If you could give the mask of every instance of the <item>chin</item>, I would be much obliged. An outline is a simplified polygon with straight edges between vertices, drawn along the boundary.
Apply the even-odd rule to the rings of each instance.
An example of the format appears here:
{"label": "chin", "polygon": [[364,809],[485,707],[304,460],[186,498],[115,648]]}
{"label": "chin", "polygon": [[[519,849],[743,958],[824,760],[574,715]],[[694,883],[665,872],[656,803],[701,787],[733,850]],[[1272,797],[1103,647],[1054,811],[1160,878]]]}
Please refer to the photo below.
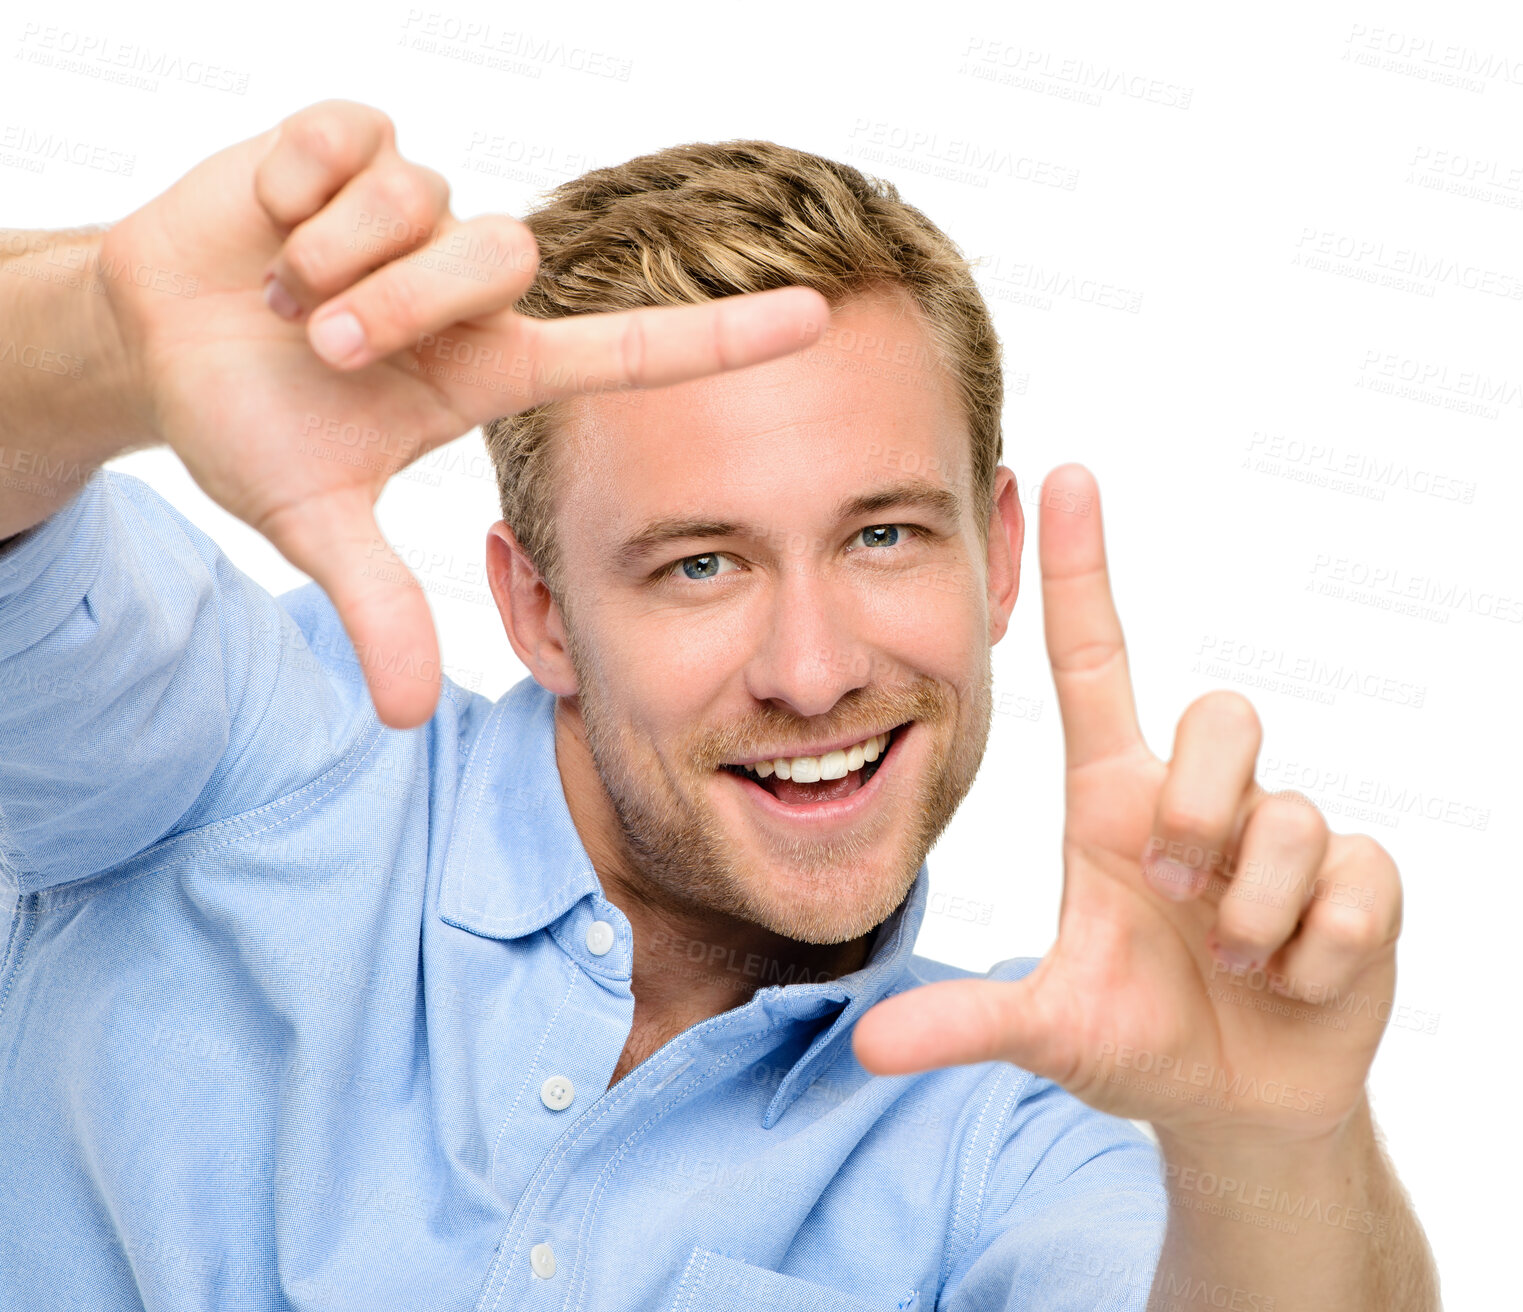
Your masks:
{"label": "chin", "polygon": [[888,918],[903,901],[919,868],[918,861],[907,878],[885,883],[881,869],[856,881],[841,879],[839,870],[824,876],[794,873],[782,875],[768,883],[761,895],[753,898],[741,917],[795,941],[823,946],[844,943],[862,937]]}

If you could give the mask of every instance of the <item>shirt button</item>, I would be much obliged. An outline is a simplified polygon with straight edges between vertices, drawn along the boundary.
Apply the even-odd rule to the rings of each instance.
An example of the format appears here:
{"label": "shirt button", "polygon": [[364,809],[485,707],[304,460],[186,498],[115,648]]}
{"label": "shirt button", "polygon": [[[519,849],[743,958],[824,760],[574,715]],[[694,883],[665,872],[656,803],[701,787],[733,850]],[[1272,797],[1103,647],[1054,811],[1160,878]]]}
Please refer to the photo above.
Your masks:
{"label": "shirt button", "polygon": [[574,1098],[574,1085],[568,1078],[553,1074],[542,1083],[540,1094],[543,1104],[552,1110],[559,1111],[570,1105]]}
{"label": "shirt button", "polygon": [[597,920],[589,924],[586,933],[586,943],[588,948],[594,955],[601,956],[607,953],[614,944],[616,936],[612,925],[605,921]]}
{"label": "shirt button", "polygon": [[554,1275],[556,1267],[555,1257],[551,1245],[545,1241],[532,1247],[530,1251],[530,1264],[534,1274],[538,1277],[548,1279]]}

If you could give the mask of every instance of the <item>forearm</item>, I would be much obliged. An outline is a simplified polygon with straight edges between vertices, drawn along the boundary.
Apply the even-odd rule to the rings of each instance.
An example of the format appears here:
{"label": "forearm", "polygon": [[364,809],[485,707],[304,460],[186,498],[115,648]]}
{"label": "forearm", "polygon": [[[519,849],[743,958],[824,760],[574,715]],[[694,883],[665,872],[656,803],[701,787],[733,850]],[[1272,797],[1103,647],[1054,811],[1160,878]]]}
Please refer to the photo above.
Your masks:
{"label": "forearm", "polygon": [[156,440],[130,377],[129,365],[97,269],[103,228],[52,232],[0,230],[0,541],[40,522],[80,490],[91,471],[115,454],[154,444]]}
{"label": "forearm", "polygon": [[1343,1312],[1433,1312],[1440,1307],[1437,1274],[1426,1238],[1377,1138],[1366,1099],[1337,1137],[1314,1148],[1203,1152],[1176,1144],[1161,1134],[1170,1204],[1167,1232],[1149,1303],[1150,1312],[1197,1306],[1201,1289],[1246,1312],[1298,1312],[1336,1308]]}

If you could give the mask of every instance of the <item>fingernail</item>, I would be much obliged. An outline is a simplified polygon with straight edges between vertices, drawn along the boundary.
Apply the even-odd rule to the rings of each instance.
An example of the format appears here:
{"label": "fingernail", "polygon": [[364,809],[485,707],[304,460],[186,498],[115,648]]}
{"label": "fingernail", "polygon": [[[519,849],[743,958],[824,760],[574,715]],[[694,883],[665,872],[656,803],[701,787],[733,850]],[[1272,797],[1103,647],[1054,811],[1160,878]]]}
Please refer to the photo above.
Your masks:
{"label": "fingernail", "polygon": [[355,315],[347,310],[337,312],[311,322],[309,326],[309,336],[315,351],[330,364],[339,365],[347,363],[361,354],[366,344],[363,328]]}
{"label": "fingernail", "polygon": [[1170,900],[1185,901],[1196,896],[1204,889],[1209,878],[1208,872],[1166,859],[1158,859],[1145,862],[1143,869],[1145,877],[1153,889]]}
{"label": "fingernail", "polygon": [[287,320],[295,320],[301,315],[301,308],[299,304],[273,274],[268,274],[266,280],[264,297],[269,308],[278,316]]}

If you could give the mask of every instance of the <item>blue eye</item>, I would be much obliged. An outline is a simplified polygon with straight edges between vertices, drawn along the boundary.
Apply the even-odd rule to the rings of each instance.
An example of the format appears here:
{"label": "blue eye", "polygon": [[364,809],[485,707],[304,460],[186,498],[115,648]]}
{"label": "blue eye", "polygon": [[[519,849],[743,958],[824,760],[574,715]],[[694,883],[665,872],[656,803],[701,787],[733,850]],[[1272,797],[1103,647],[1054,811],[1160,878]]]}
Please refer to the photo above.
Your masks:
{"label": "blue eye", "polygon": [[[887,525],[874,525],[863,529],[859,533],[869,535],[870,544],[876,546],[892,546],[897,544],[901,526],[891,524]],[[874,539],[874,535],[883,534],[890,533],[894,536],[885,542],[881,537]]]}
{"label": "blue eye", "polygon": [[[659,582],[676,577],[680,569],[683,578],[693,581],[702,581],[714,578],[727,571],[720,568],[720,562],[730,558],[720,553],[705,553],[679,559],[661,569],[655,577]],[[915,526],[899,524],[871,525],[858,532],[857,537],[867,536],[867,542],[874,550],[901,545],[900,540],[903,530],[908,529],[912,535],[920,531]]]}
{"label": "blue eye", "polygon": [[671,573],[680,567],[685,577],[696,581],[716,577],[720,572],[719,563],[724,557],[717,553],[707,553],[702,555],[687,557],[673,563],[667,572]]}

